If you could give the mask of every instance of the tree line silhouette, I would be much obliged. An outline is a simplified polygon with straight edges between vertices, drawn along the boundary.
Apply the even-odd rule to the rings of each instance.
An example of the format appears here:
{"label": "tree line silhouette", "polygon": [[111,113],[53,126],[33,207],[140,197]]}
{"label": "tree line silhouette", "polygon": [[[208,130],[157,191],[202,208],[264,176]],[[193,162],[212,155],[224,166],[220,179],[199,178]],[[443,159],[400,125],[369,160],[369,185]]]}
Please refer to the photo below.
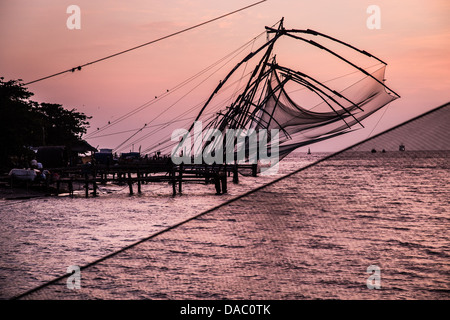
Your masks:
{"label": "tree line silhouette", "polygon": [[5,81],[3,77],[0,78],[0,168],[5,170],[14,167],[25,167],[34,156],[34,152],[31,147],[46,146],[64,146],[70,148],[80,143],[89,126],[89,121],[90,117],[73,109],[69,110],[64,108],[61,104],[49,103],[39,103],[30,99],[34,94],[27,89],[21,82],[21,80],[13,80]]}

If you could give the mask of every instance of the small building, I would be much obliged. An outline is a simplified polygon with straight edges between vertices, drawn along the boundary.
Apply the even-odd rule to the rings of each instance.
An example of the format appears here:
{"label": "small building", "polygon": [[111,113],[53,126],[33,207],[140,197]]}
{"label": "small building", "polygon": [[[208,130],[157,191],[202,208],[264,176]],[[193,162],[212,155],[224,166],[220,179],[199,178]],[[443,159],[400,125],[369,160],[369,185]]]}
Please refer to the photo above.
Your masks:
{"label": "small building", "polygon": [[44,168],[57,168],[71,166],[75,166],[81,163],[81,155],[85,154],[89,152],[95,152],[97,149],[91,146],[90,144],[83,140],[81,140],[69,147],[67,146],[42,146],[35,148],[36,152],[36,160],[44,166]]}
{"label": "small building", "polygon": [[130,152],[126,153],[122,153],[119,160],[122,163],[138,162],[141,158],[140,153],[138,152]]}
{"label": "small building", "polygon": [[69,164],[70,166],[74,166],[82,163],[82,157],[87,155],[85,154],[90,153],[92,158],[92,153],[97,152],[97,149],[84,140],[80,140],[69,148],[68,147],[69,153]]}
{"label": "small building", "polygon": [[95,153],[94,154],[94,158],[97,164],[104,164],[108,165],[113,164],[114,158],[113,153],[113,149],[100,149],[100,151]]}

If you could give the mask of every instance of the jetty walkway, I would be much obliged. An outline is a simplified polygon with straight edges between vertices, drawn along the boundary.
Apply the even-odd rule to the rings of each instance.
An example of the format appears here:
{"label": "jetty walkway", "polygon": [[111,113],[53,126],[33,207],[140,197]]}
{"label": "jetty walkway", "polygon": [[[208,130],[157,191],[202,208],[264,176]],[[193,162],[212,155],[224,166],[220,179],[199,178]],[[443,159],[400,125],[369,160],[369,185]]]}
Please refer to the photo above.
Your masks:
{"label": "jetty walkway", "polygon": [[257,176],[257,164],[218,165],[196,164],[184,164],[176,165],[171,162],[156,162],[120,164],[113,165],[101,164],[85,164],[77,167],[49,168],[45,179],[38,178],[33,181],[19,181],[13,177],[5,176],[1,178],[2,183],[12,187],[25,184],[27,188],[31,186],[38,186],[50,194],[68,193],[73,197],[74,191],[78,187],[84,188],[86,199],[90,194],[94,197],[98,196],[98,186],[109,183],[121,185],[128,185],[130,195],[141,192],[141,184],[152,183],[168,183],[172,185],[172,194],[182,193],[184,183],[194,183],[214,186],[218,194],[227,192],[228,185],[227,180],[231,176],[233,183],[239,183],[239,173],[248,175]]}

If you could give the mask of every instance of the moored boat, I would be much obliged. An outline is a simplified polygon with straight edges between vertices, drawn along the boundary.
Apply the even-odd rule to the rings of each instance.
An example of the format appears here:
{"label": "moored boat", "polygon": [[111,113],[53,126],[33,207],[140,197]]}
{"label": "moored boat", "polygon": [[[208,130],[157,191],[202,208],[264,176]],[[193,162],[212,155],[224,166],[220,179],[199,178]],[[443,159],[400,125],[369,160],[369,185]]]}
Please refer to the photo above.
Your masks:
{"label": "moored boat", "polygon": [[10,170],[9,175],[11,177],[21,181],[34,181],[37,175],[36,170],[32,169],[23,169],[15,168]]}

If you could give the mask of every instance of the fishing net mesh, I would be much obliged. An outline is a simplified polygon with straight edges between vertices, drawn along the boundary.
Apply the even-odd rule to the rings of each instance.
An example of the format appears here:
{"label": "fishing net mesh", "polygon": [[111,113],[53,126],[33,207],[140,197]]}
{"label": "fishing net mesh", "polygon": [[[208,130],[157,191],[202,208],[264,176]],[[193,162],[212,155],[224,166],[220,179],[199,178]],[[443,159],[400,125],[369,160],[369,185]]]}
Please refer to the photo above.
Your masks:
{"label": "fishing net mesh", "polygon": [[[268,92],[268,98],[264,108],[264,112],[260,113],[260,120],[257,129],[280,129],[280,148],[282,157],[300,146],[313,143],[336,135],[345,133],[365,119],[395,99],[396,97],[387,92],[382,84],[385,72],[385,66],[372,73],[373,77],[367,76],[340,92],[340,96],[334,93],[323,94],[327,89],[316,91],[325,100],[314,106],[304,106],[293,101],[281,85],[279,77],[274,73]],[[313,110],[329,110],[320,112]]]}

